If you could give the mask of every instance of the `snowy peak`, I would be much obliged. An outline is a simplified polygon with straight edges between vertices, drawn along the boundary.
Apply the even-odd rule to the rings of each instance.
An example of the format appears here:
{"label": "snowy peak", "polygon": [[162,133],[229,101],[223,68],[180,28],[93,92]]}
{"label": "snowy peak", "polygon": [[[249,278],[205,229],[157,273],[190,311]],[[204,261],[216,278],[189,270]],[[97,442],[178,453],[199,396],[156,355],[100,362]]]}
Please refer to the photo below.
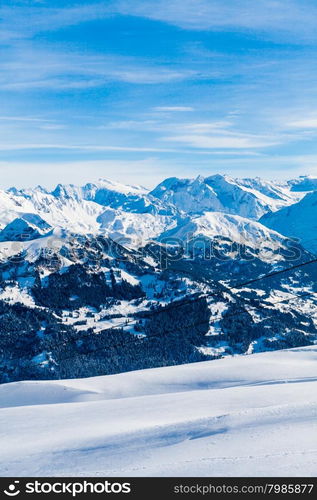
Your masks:
{"label": "snowy peak", "polygon": [[35,192],[39,192],[47,194],[50,192],[45,188],[40,185],[39,185],[34,188],[17,189],[16,187],[10,187],[7,191],[7,193],[11,193],[16,196],[22,196],[26,198],[31,197],[34,193]]}
{"label": "snowy peak", "polygon": [[141,186],[137,185],[128,185],[113,181],[114,180],[104,179],[99,179],[97,185],[100,189],[106,189],[110,191],[120,192],[126,194],[133,195],[139,195],[146,194],[150,191],[149,190]]}
{"label": "snowy peak", "polygon": [[138,186],[123,185],[119,183],[104,179],[100,179],[97,183],[89,183],[81,188],[83,200],[92,201],[104,206],[109,206],[113,208],[117,208],[128,202],[140,200],[147,194],[147,190]]}
{"label": "snowy peak", "polygon": [[308,176],[301,176],[297,179],[295,179],[288,182],[288,184],[293,192],[306,192],[313,191],[317,190],[317,179],[316,177]]}
{"label": "snowy peak", "polygon": [[97,183],[88,183],[81,187],[71,185],[65,185],[59,184],[51,194],[60,201],[65,202],[65,200],[72,200],[77,203],[92,202],[103,207],[108,207],[114,209],[121,209],[129,212],[138,213],[169,214],[173,212],[173,207],[163,205],[159,200],[148,195],[148,190],[142,187],[138,186],[123,185],[119,183],[104,179],[100,179]]}
{"label": "snowy peak", "polygon": [[264,180],[258,177],[253,178],[247,178],[236,180],[234,181],[239,183],[240,186],[253,190],[265,196],[276,200],[280,200],[281,202],[290,203],[294,202],[294,194],[289,192],[289,186],[286,184],[270,181]]}
{"label": "snowy peak", "polygon": [[58,184],[51,194],[55,197],[61,199],[74,199],[77,201],[81,200],[83,198],[82,193],[82,188],[76,186],[72,184],[66,185]]}
{"label": "snowy peak", "polygon": [[35,214],[29,213],[24,213],[19,217],[15,219],[4,228],[0,233],[0,241],[24,241],[33,240],[41,237],[46,236],[51,233],[52,227],[39,216]]}
{"label": "snowy peak", "polygon": [[186,213],[193,214],[201,214],[206,211],[216,211],[234,214],[253,219],[258,219],[264,214],[268,212],[275,211],[284,206],[296,202],[296,197],[291,194],[287,186],[278,185],[258,179],[234,179],[226,175],[220,175],[218,174],[204,178],[200,176],[195,179],[183,179],[171,178],[164,181],[151,192],[152,195],[157,197],[166,202],[172,203],[180,210]]}
{"label": "snowy peak", "polygon": [[176,208],[185,213],[193,214],[211,210],[221,210],[221,206],[217,197],[217,195],[211,187],[207,185],[204,179],[200,176],[195,179],[184,179],[170,178],[164,181],[155,188],[151,193],[151,195],[160,199],[164,202],[173,204]]}

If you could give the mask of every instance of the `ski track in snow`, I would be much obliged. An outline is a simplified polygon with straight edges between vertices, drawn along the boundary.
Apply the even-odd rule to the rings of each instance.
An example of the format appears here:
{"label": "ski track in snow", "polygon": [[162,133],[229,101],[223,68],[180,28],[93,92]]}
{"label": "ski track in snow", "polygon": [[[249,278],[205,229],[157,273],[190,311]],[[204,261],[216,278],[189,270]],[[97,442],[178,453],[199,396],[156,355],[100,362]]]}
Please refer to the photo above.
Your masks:
{"label": "ski track in snow", "polygon": [[18,382],[0,386],[0,425],[1,433],[0,476],[100,476],[315,476],[317,463],[317,369],[317,346],[301,348],[228,358],[208,362],[139,371],[115,375],[73,380]]}

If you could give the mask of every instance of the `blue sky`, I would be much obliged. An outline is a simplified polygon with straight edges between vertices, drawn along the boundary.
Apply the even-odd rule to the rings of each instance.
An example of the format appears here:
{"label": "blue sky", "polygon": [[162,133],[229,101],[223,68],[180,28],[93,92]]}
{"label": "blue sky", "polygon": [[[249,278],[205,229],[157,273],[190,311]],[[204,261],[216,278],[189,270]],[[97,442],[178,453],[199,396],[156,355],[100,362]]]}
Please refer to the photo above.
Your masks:
{"label": "blue sky", "polygon": [[50,187],[59,182],[81,183],[103,177],[152,187],[165,177],[174,176],[187,177],[225,173],[235,176],[256,176],[284,179],[306,174],[317,175],[317,6],[315,0],[121,0],[95,2],[60,0],[2,0],[0,10],[0,181],[1,187],[43,185]]}

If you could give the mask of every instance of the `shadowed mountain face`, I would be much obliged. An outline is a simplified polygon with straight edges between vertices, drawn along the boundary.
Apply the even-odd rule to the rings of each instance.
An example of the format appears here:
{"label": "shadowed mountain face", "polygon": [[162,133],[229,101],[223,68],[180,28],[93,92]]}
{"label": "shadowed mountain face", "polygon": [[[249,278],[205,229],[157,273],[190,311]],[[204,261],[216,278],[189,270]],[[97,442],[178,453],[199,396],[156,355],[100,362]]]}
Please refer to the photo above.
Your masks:
{"label": "shadowed mountain face", "polygon": [[53,228],[38,215],[31,213],[24,213],[5,226],[1,232],[0,230],[0,241],[20,241],[33,240],[47,235],[51,233]]}
{"label": "shadowed mountain face", "polygon": [[[294,181],[282,184],[253,179],[236,179],[218,175],[196,179],[167,179],[150,193],[144,188],[122,185],[105,180],[81,187],[59,185],[52,193],[40,187],[30,190],[11,189],[0,193],[0,372],[2,382],[25,379],[75,378],[211,359],[237,353],[249,353],[307,345],[315,341],[317,305],[315,300],[317,269],[306,234],[313,238],[317,204],[316,193],[293,192]],[[301,241],[291,239],[301,229]]]}
{"label": "shadowed mountain face", "polygon": [[297,238],[305,248],[317,254],[317,191],[306,193],[306,196],[299,202],[288,207],[286,207],[274,213],[265,214],[260,220],[261,223],[274,230],[281,232],[290,237]]}

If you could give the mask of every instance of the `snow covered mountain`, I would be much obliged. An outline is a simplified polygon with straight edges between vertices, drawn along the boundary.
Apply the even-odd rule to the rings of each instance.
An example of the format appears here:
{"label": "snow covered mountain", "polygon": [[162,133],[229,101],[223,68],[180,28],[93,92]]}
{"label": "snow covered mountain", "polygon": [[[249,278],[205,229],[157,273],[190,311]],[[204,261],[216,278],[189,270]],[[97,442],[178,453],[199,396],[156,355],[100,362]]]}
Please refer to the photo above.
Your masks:
{"label": "snow covered mountain", "polygon": [[317,253],[317,191],[309,193],[299,202],[276,212],[271,214],[266,214],[259,220],[262,224],[276,231],[281,231],[286,235],[293,238],[297,238],[302,246],[314,253]]}
{"label": "snow covered mountain", "polygon": [[317,346],[244,356],[194,364],[139,371],[116,375],[77,380],[22,382],[5,384],[0,387],[0,424],[3,431],[0,465],[0,476],[82,476],[83,472],[92,476],[184,476],[229,477],[262,476],[315,477],[317,463],[316,446],[316,374]]}
{"label": "snow covered mountain", "polygon": [[180,239],[198,247],[200,242],[203,246],[208,240],[211,241],[215,239],[224,241],[259,249],[268,250],[270,247],[275,252],[284,245],[286,246],[286,238],[280,234],[267,228],[258,222],[236,215],[231,215],[219,212],[206,212],[202,215],[193,216],[184,218],[179,218],[177,225],[160,236],[159,241],[168,241],[169,238],[174,239]]}
{"label": "snow covered mountain", "polygon": [[98,216],[97,221],[100,225],[99,232],[104,235],[109,237],[125,246],[136,248],[144,246],[147,242],[157,238],[163,233],[176,225],[177,217],[173,217],[169,215],[154,214],[150,212],[142,213],[129,212],[118,209],[116,210],[109,207]]}
{"label": "snow covered mountain", "polygon": [[6,226],[0,233],[0,241],[20,241],[31,240],[39,238],[43,236],[47,235],[52,232],[52,227],[39,216],[37,214],[29,213],[22,213],[21,216],[15,219]]}
{"label": "snow covered mountain", "polygon": [[[179,220],[191,216],[202,215],[206,212],[218,212],[235,215],[254,220],[258,219],[264,214],[277,211],[281,207],[292,205],[304,194],[292,191],[290,186],[257,179],[234,179],[227,176],[216,175],[205,178],[200,176],[195,179],[167,179],[150,192],[146,189],[138,186],[128,186],[102,179],[95,183],[89,183],[82,187],[73,185],[58,185],[51,193],[39,186],[33,189],[25,189],[19,190],[15,188],[0,192],[0,230],[26,213],[35,214],[53,228],[65,229],[78,234],[101,234],[109,236],[135,248],[153,239],[157,239],[164,233],[179,224]],[[7,229],[2,235],[2,240],[6,238],[11,239]],[[221,230],[221,226],[216,223],[214,229]]]}
{"label": "snow covered mountain", "polygon": [[234,179],[225,175],[216,175],[205,178],[200,176],[195,179],[181,179],[173,178],[167,179],[157,186],[151,193],[153,196],[157,197],[166,202],[173,204],[180,210],[186,213],[200,214],[206,211],[215,211],[229,213],[257,220],[265,213],[277,210],[282,207],[293,203],[298,198],[290,190],[287,186],[276,184],[258,179]]}
{"label": "snow covered mountain", "polygon": [[141,187],[127,186],[101,179],[97,184],[87,184],[82,187],[71,185],[58,185],[51,193],[40,186],[34,189],[20,190],[13,188],[0,192],[0,228],[12,222],[22,214],[26,212],[36,214],[54,228],[64,229],[80,234],[103,234],[110,235],[120,240],[125,238],[126,244],[140,244],[140,235],[146,241],[155,237],[173,223],[172,219],[177,212],[176,208],[149,195],[147,190]]}
{"label": "snow covered mountain", "polygon": [[[233,179],[226,176],[212,176],[193,180],[167,179],[151,192],[141,187],[123,185],[105,180],[83,186],[59,185],[51,192],[41,187],[19,190],[12,188],[0,193],[0,381],[5,382],[24,379],[81,377],[212,359],[223,356],[310,345],[317,339],[316,266],[305,267],[315,256],[287,236],[294,236],[291,223],[287,220],[272,229],[268,221],[290,211],[299,228],[303,217],[306,217],[306,233],[313,232],[316,193],[312,192],[300,201],[305,192],[292,192],[290,185],[253,179]],[[261,221],[254,220],[265,211]],[[288,269],[303,264],[292,272]]]}
{"label": "snow covered mountain", "polygon": [[317,178],[312,176],[300,176],[299,178],[292,180],[288,181],[288,183],[287,183],[290,187],[292,192],[306,192],[313,191],[317,190]]}
{"label": "snow covered mountain", "polygon": [[[287,240],[280,235],[266,230],[276,245],[265,251],[256,244],[238,244],[227,238],[216,239],[209,255],[196,254],[190,247],[184,255],[175,255],[168,245],[153,242],[138,251],[125,248],[111,239],[98,236],[94,238],[55,230],[53,234],[29,241],[0,242],[0,381],[5,382],[24,379],[80,377],[211,359],[221,356],[308,345],[317,339],[317,306],[314,294],[317,272],[313,266],[280,274],[270,279],[252,283],[255,278],[288,268],[295,262],[287,256]],[[314,257],[300,248],[295,264],[308,262]],[[311,297],[301,298],[302,290],[311,291]]]}

